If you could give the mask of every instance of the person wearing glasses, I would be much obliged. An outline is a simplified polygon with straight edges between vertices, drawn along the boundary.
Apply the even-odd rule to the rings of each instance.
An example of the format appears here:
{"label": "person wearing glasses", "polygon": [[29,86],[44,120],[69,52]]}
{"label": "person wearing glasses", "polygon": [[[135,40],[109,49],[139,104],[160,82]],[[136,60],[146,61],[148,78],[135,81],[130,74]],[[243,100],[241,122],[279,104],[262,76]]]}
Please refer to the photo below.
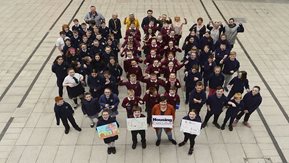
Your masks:
{"label": "person wearing glasses", "polygon": [[100,96],[99,101],[100,106],[102,110],[105,109],[110,109],[111,113],[111,117],[116,117],[117,114],[118,116],[118,106],[120,101],[117,95],[113,93],[112,92],[110,88],[105,88],[104,90],[104,94]]}

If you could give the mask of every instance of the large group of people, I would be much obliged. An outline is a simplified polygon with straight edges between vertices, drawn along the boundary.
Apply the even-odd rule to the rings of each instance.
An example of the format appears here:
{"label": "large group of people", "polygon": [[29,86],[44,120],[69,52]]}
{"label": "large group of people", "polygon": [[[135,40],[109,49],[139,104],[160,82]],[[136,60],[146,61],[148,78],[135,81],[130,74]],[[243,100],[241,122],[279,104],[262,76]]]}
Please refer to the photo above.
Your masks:
{"label": "large group of people", "polygon": [[[211,116],[214,116],[213,124],[219,129],[224,130],[228,120],[230,132],[245,113],[243,124],[247,127],[251,127],[248,121],[251,114],[258,108],[262,101],[259,86],[255,86],[250,89],[246,71],[240,71],[240,64],[237,58],[237,54],[233,49],[238,32],[245,32],[242,23],[236,23],[233,18],[229,19],[228,24],[223,24],[217,21],[211,21],[206,25],[201,17],[189,29],[189,34],[181,41],[184,33],[183,26],[188,24],[187,19],[176,16],[172,19],[165,14],[155,19],[152,10],[148,10],[141,23],[132,12],[122,22],[115,13],[108,21],[103,15],[97,11],[95,6],[91,6],[82,23],[78,19],[74,19],[71,27],[67,24],[63,25],[56,43],[59,53],[52,66],[52,70],[57,76],[58,95],[55,99],[55,113],[58,126],[61,120],[65,128],[65,134],[69,133],[69,128],[68,120],[76,130],[81,131],[81,129],[76,123],[73,117],[74,110],[81,106],[83,114],[91,120],[91,128],[115,122],[119,125],[117,119],[120,107],[126,110],[127,118],[135,118],[146,117],[148,126],[152,126],[152,115],[171,115],[175,120],[175,113],[178,109],[187,110],[188,114],[182,119],[201,123],[200,110],[208,109],[201,126],[205,128]],[[155,128],[157,137],[156,146],[160,146],[162,130],[164,130],[172,144],[177,144],[173,137],[171,128]],[[131,131],[132,137],[132,148],[135,149],[137,145],[137,134],[141,135],[142,148],[146,148],[146,141],[145,130]],[[193,153],[196,135],[184,132],[184,140],[177,145],[182,146],[190,139],[189,156]],[[118,139],[118,135],[103,139],[108,146],[107,154],[115,154],[116,150],[114,142]],[[66,88],[68,96],[74,102],[73,109],[69,103],[63,101],[63,88]],[[127,90],[127,97],[119,99],[119,86],[125,86]],[[185,88],[185,106],[180,107],[180,91]],[[225,118],[222,124],[217,123],[219,116],[226,109]],[[184,79],[177,78],[179,73],[184,75]],[[143,107],[147,116],[141,112]],[[123,66],[120,62],[121,57],[123,61]],[[143,90],[142,82],[145,86]],[[244,90],[246,91],[243,97]]]}

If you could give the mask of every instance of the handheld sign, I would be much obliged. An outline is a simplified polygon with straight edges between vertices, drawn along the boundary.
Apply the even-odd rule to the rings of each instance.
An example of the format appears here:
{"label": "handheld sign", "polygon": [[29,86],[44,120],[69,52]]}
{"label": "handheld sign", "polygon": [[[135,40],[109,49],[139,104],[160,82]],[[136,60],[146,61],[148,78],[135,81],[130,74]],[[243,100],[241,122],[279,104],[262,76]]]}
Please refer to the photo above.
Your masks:
{"label": "handheld sign", "polygon": [[116,122],[115,122],[108,124],[97,127],[98,136],[102,139],[103,139],[115,136],[119,134],[119,130]]}
{"label": "handheld sign", "polygon": [[147,119],[145,118],[128,118],[127,121],[127,128],[129,131],[140,130],[147,130]]}
{"label": "handheld sign", "polygon": [[152,115],[152,127],[157,128],[173,128],[173,116],[171,115]]}
{"label": "handheld sign", "polygon": [[182,118],[180,130],[183,132],[196,135],[200,135],[201,127],[201,123],[199,122],[191,121],[183,119]]}

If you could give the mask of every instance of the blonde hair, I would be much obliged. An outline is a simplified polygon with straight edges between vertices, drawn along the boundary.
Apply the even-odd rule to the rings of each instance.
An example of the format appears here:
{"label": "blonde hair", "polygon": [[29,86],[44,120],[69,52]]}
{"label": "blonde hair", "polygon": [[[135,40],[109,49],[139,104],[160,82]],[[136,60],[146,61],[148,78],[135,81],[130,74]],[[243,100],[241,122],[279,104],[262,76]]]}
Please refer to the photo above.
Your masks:
{"label": "blonde hair", "polygon": [[242,98],[242,94],[240,93],[235,93],[234,98],[234,99],[238,99],[241,100]]}

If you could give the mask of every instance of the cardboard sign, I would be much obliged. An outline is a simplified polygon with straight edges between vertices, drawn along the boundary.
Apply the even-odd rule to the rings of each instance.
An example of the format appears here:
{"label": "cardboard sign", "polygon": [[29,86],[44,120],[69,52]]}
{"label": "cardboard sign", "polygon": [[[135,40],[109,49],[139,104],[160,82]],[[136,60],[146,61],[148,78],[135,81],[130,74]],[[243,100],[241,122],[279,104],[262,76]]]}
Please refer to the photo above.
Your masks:
{"label": "cardboard sign", "polygon": [[173,128],[173,116],[171,115],[152,115],[152,127],[157,128]]}
{"label": "cardboard sign", "polygon": [[128,118],[127,121],[127,128],[129,131],[140,130],[147,130],[147,119],[145,118]]}
{"label": "cardboard sign", "polygon": [[202,123],[193,121],[182,119],[181,124],[180,130],[183,132],[196,135],[200,135],[201,128],[201,124]]}
{"label": "cardboard sign", "polygon": [[109,124],[105,125],[104,125],[97,127],[98,136],[102,139],[103,139],[115,136],[119,134],[119,130],[116,122],[112,123]]}

